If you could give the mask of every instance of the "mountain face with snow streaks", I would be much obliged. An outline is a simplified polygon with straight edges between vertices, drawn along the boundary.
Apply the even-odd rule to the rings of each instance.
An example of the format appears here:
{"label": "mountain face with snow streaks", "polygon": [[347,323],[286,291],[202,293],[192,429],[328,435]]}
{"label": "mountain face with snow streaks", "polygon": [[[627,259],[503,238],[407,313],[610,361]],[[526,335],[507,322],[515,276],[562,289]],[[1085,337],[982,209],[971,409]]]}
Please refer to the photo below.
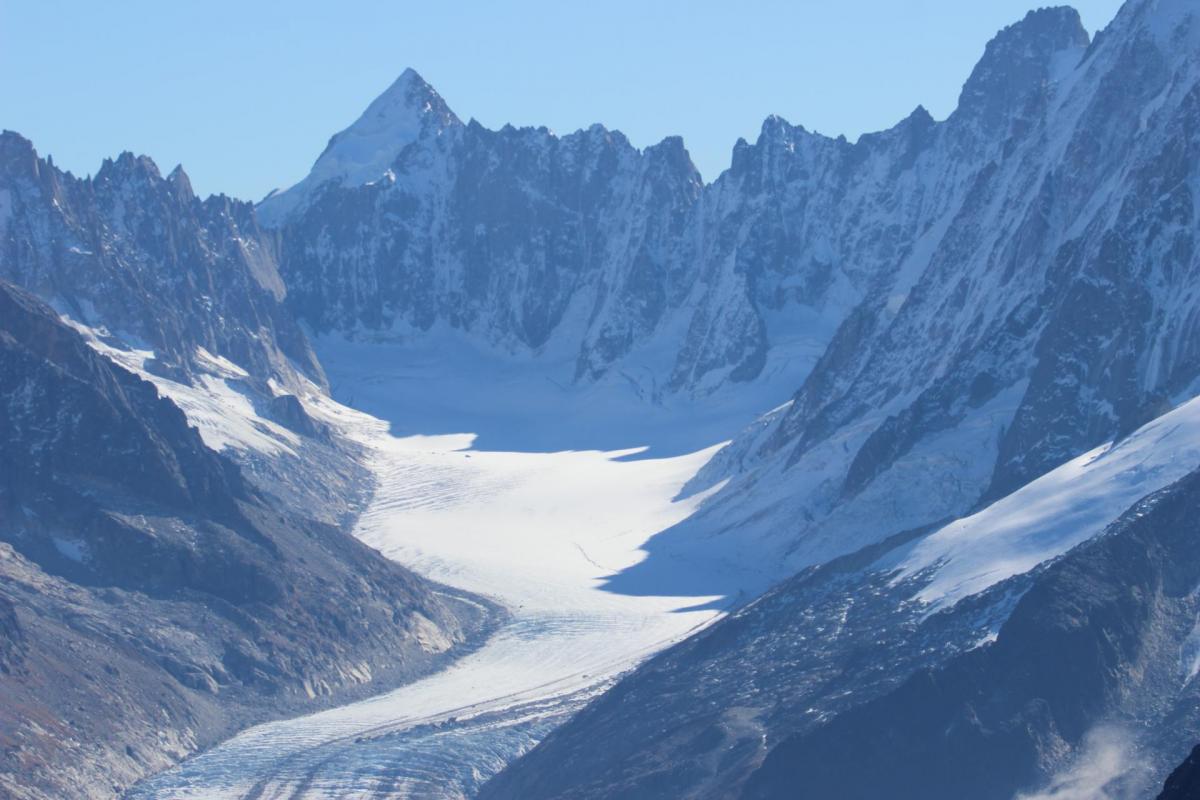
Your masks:
{"label": "mountain face with snow streaks", "polygon": [[[946,121],[935,124],[914,169],[928,162],[946,212],[933,217],[901,269],[879,272],[876,286],[845,317],[789,406],[719,455],[697,486],[731,478],[694,529],[726,531],[727,544],[704,543],[716,551],[753,535],[797,568],[844,554],[887,535],[965,513],[983,502],[999,498],[1076,455],[1131,430],[1193,394],[1199,373],[1195,350],[1197,255],[1195,249],[1197,30],[1192,9],[1185,3],[1134,2],[1091,44],[1070,9],[1040,10],[997,35],[964,88],[961,105]],[[695,539],[682,530],[675,538],[687,548]]]}
{"label": "mountain face with snow streaks", "polygon": [[[1200,454],[1200,402],[1195,399],[1119,440],[1082,455],[968,517],[901,533],[790,578],[685,643],[657,655],[486,786],[484,797],[653,797],[669,784],[680,797],[738,796],[756,785],[760,794],[780,796],[820,775],[823,782],[814,796],[871,797],[886,789],[900,796],[962,796],[973,774],[981,775],[976,793],[1010,797],[1019,790],[1033,791],[1090,758],[1094,742],[1120,756],[1107,780],[1131,771],[1133,757],[1163,772],[1198,733],[1190,708],[1197,692],[1195,598],[1187,578],[1163,577],[1189,568],[1196,530],[1190,523]],[[862,772],[859,745],[873,742],[911,767]],[[803,777],[789,766],[798,741],[824,742],[821,757],[837,767],[806,767]],[[948,705],[944,670],[955,672],[962,706]],[[1002,641],[1008,655],[985,671],[970,667],[987,661]],[[971,746],[943,745],[943,732],[952,726]],[[1144,791],[1154,770],[1124,776]],[[1055,714],[1021,716],[1028,708],[1055,708]],[[1016,687],[1005,695],[991,690],[1007,683]]]}
{"label": "mountain face with snow streaks", "polygon": [[95,176],[79,179],[38,156],[31,143],[13,132],[0,133],[0,277],[41,296],[80,323],[106,329],[110,334],[155,351],[156,367],[161,373],[185,378],[196,369],[199,348],[237,364],[264,386],[271,377],[294,390],[305,381],[324,385],[324,375],[300,327],[283,303],[287,291],[278,273],[274,237],[260,227],[251,205],[223,196],[197,199],[181,167],[164,178],[151,159],[126,153],[105,162]]}
{"label": "mountain face with snow streaks", "polygon": [[[1200,576],[1195,519],[1200,476],[1195,473],[1138,503],[1100,538],[1079,547],[1038,575],[1000,628],[994,644],[953,656],[942,667],[917,671],[895,690],[853,709],[812,733],[792,736],[777,744],[747,786],[745,797],[790,797],[799,784],[814,796],[944,798],[968,796],[1004,800],[1056,784],[1056,776],[1071,770],[1073,759],[1085,760],[1088,738],[1108,729],[1128,741],[1118,766],[1089,765],[1109,796],[1154,797],[1160,775],[1186,753],[1200,726],[1195,670],[1192,662],[1197,611],[1194,588]],[[854,769],[865,760],[872,770]]]}
{"label": "mountain face with snow streaks", "polygon": [[[438,336],[444,328],[463,332],[501,353],[542,357],[568,381],[596,381],[614,372],[639,375],[652,399],[678,393],[703,394],[780,371],[800,381],[845,311],[876,285],[893,283],[879,274],[900,265],[930,221],[948,212],[944,186],[958,177],[928,169],[920,157],[935,123],[922,108],[894,130],[852,143],[819,136],[772,116],[754,145],[739,141],[731,169],[706,187],[677,137],[639,152],[621,134],[596,126],[561,137],[545,129],[487,129],[473,121],[464,125],[422,79],[410,70],[373,105],[391,110],[391,116],[368,113],[333,139],[304,182],[264,199],[258,213],[280,230],[289,303],[316,331],[406,339]],[[370,141],[385,120],[396,126],[398,146],[365,156],[355,143]],[[378,162],[396,152],[386,170]]]}
{"label": "mountain face with snow streaks", "polygon": [[[1066,785],[1109,725],[1162,775],[1197,737],[1192,662],[1195,586],[1174,571],[1189,568],[1196,533],[1189,517],[1199,459],[1176,421],[1196,392],[1197,197],[1200,159],[1200,9],[1179,0],[1132,0],[1093,42],[1070,9],[1037,10],[993,39],[948,120],[928,124],[910,170],[937,181],[940,213],[930,213],[903,260],[880,272],[844,318],[793,400],[756,424],[715,458],[691,488],[727,482],[696,516],[648,543],[649,559],[628,572],[651,575],[654,560],[727,559],[748,548],[775,553],[798,576],[687,644],[658,656],[497,778],[485,797],[648,796],[675,785],[682,796],[789,796],[809,785],[815,797],[904,797],[1011,796]],[[1124,764],[1121,780],[1133,796],[1154,796],[1153,780]],[[858,571],[839,593],[822,588],[835,564]],[[1098,469],[1097,480],[1072,489],[1072,480]],[[859,640],[879,643],[853,654]],[[1079,680],[1064,686],[1064,668]]]}
{"label": "mountain face with snow streaks", "polygon": [[[1073,9],[1035,11],[991,41],[949,120],[937,123],[921,108],[893,129],[849,143],[769,117],[755,143],[738,142],[730,169],[705,186],[676,138],[640,152],[619,134],[597,126],[562,137],[542,129],[489,129],[459,120],[417,74],[408,70],[355,124],[333,138],[307,179],[261,202],[258,211],[280,231],[289,305],[318,332],[424,342],[456,330],[505,355],[541,357],[558,380],[630,380],[653,402],[680,393],[698,396],[784,375],[803,387],[764,443],[740,442],[729,454],[772,475],[785,467],[822,553],[842,528],[828,517],[891,494],[897,472],[919,471],[931,487],[956,481],[943,506],[897,521],[897,530],[965,511],[982,497],[998,497],[1049,468],[1164,409],[1195,377],[1187,302],[1166,306],[1164,298],[1185,293],[1192,261],[1186,232],[1162,232],[1171,214],[1186,214],[1185,186],[1175,186],[1174,210],[1153,208],[1156,176],[1187,169],[1188,61],[1153,37],[1115,30],[1092,44]],[[958,465],[939,472],[921,447],[937,436],[963,439],[949,460],[991,460],[957,481]],[[1090,364],[1094,327],[1124,325],[1121,343]],[[746,499],[736,488],[725,495],[755,515],[781,493]],[[810,488],[806,463],[844,461]],[[1137,27],[1145,13],[1133,7],[1115,27]],[[796,566],[820,553],[799,543]],[[1163,290],[1138,299],[1140,288],[1157,284]],[[1074,371],[1074,389],[1058,380]]]}

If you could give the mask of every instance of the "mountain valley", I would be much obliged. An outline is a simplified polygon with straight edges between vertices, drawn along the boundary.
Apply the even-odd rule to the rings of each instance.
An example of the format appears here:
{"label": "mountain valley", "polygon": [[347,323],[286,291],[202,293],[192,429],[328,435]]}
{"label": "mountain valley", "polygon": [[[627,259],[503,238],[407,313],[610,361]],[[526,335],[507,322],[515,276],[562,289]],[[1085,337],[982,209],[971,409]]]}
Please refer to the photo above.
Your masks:
{"label": "mountain valley", "polygon": [[464,122],[417,72],[409,68],[319,155],[307,178],[256,203],[194,195],[187,175],[125,152],[83,179],[61,169],[13,131],[0,136],[0,795],[16,798],[710,798],[1148,798],[1186,795],[1200,733],[1200,248],[1200,10],[1192,0],[1129,0],[1095,37],[1070,7],[1038,8],[993,37],[945,120],[919,107],[894,127],[849,142],[770,116],[716,179],[705,183],[678,136],[642,149],[600,124],[571,133]]}

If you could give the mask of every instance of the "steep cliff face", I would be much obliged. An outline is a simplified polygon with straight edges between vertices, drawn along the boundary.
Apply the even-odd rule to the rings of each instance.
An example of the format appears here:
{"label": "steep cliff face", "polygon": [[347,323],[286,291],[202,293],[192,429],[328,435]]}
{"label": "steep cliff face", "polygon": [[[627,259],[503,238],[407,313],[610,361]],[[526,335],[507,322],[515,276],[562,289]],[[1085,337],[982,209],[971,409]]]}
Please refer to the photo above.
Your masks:
{"label": "steep cliff face", "polygon": [[244,481],[237,465],[207,447],[181,411],[144,381],[101,356],[39,300],[0,281],[0,520],[0,742],[0,788],[10,797],[104,797],[255,720],[381,689],[430,670],[488,623],[478,603],[459,603],[330,526],[311,521],[300,510],[281,512]]}
{"label": "steep cliff face", "polygon": [[486,129],[474,121],[464,125],[429,85],[410,69],[351,127],[334,137],[304,182],[259,204],[261,218],[281,226],[285,269],[293,308],[318,331],[381,331],[410,336],[442,327],[469,332],[482,343],[508,353],[553,352],[577,375],[593,375],[643,340],[688,293],[692,282],[686,254],[678,246],[702,182],[677,138],[640,153],[620,134],[597,126],[561,138],[545,129]]}
{"label": "steep cliff face", "polygon": [[277,269],[274,236],[260,229],[250,205],[220,195],[201,200],[193,195],[187,176],[179,167],[164,179],[151,159],[126,153],[105,162],[95,176],[80,180],[38,156],[31,143],[12,132],[0,133],[0,277],[28,289],[77,320],[154,351],[159,372],[185,378],[196,366],[198,348],[237,364],[264,385],[271,377],[295,390],[298,375],[323,385],[323,373],[298,325],[283,304],[286,292]]}
{"label": "steep cliff face", "polygon": [[[85,335],[94,348],[137,372],[180,405],[211,448],[224,452],[246,467],[253,483],[287,506],[302,508],[313,518],[339,525],[346,523],[369,488],[369,478],[356,460],[355,447],[332,438],[306,415],[299,398],[327,391],[326,379],[302,329],[285,302],[287,292],[277,269],[277,236],[260,228],[251,205],[222,196],[196,199],[181,168],[162,178],[152,160],[127,154],[105,162],[96,176],[82,179],[56,169],[50,160],[39,158],[31,143],[13,132],[0,133],[0,277],[37,295]],[[264,448],[231,434],[238,427],[281,426],[300,435]]]}

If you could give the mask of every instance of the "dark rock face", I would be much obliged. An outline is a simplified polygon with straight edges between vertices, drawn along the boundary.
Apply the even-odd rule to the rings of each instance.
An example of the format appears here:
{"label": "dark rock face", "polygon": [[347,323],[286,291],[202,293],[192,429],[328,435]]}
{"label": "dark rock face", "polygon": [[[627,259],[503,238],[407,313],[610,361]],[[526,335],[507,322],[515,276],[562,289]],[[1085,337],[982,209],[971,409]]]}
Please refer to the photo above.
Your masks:
{"label": "dark rock face", "polygon": [[[490,345],[536,351],[545,347],[562,328],[581,324],[596,341],[578,355],[577,373],[590,375],[625,353],[651,330],[690,289],[678,241],[702,184],[679,140],[670,140],[641,154],[620,134],[596,127],[560,138],[543,129],[486,129],[474,122],[463,125],[424,81],[410,71],[376,105],[392,98],[422,132],[366,183],[317,182],[342,139],[353,136],[364,120],[334,138],[307,183],[290,191],[310,193],[298,202],[287,193],[266,199],[259,209],[264,218],[282,222],[283,256],[292,309],[318,330],[428,330],[437,322],[475,333]],[[289,201],[299,204],[287,214],[275,210]],[[578,338],[557,347],[582,347]]]}
{"label": "dark rock face", "polygon": [[1118,796],[1153,797],[1153,783],[1200,734],[1199,686],[1189,668],[1197,617],[1199,472],[1135,505],[1109,531],[1041,570],[1011,579],[932,615],[910,600],[924,579],[896,580],[885,556],[926,533],[918,530],[799,575],[702,633],[650,660],[484,787],[483,798],[610,797],[1008,798],[1038,790],[1081,760],[1092,733],[1112,727],[1128,742],[1130,756],[1107,776]]}
{"label": "dark rock face", "polygon": [[153,386],[99,357],[76,332],[64,326],[40,300],[6,285],[0,295],[3,355],[0,388],[5,398],[8,453],[21,453],[21,460],[13,459],[4,473],[5,487],[12,491],[26,491],[50,483],[86,485],[87,476],[102,477],[115,490],[158,498],[164,503],[204,510],[215,516],[229,516],[233,511],[232,501],[246,494],[234,465],[208,451],[176,405],[159,397]]}
{"label": "dark rock face", "polygon": [[923,619],[920,610],[905,602],[913,587],[890,584],[889,575],[871,567],[880,556],[926,532],[914,530],[891,542],[801,573],[712,627],[656,657],[628,677],[483,788],[483,798],[569,797],[678,798],[737,796],[746,778],[759,766],[773,743],[794,732],[810,730],[837,714],[894,687],[905,674],[973,646],[1009,605],[1018,586],[1007,585],[950,613]]}
{"label": "dark rock face", "polygon": [[958,111],[975,119],[979,124],[1000,130],[1005,137],[1022,134],[1044,111],[1053,75],[1053,56],[1060,53],[1082,50],[1091,44],[1075,10],[1065,6],[1032,10],[1024,20],[1001,31],[987,46],[983,56],[964,86],[959,99]]}
{"label": "dark rock face", "polygon": [[[1200,732],[1200,710],[1194,676],[1181,675],[1180,654],[1194,630],[1197,608],[1194,588],[1200,580],[1200,529],[1196,522],[1200,501],[1200,474],[1195,474],[1134,506],[1106,535],[1077,549],[1039,575],[1001,628],[995,644],[954,657],[942,668],[919,671],[891,692],[851,710],[810,733],[793,736],[776,746],[748,785],[747,797],[840,797],[957,798],[966,796],[1007,800],[1020,790],[1034,791],[1069,763],[1062,756],[1081,744],[1088,732],[1103,724],[1128,726],[1151,766],[1165,770]],[[1142,797],[1151,787],[1134,785]],[[870,771],[855,767],[869,762]]]}
{"label": "dark rock face", "polygon": [[271,376],[289,386],[297,373],[323,386],[324,376],[301,330],[282,304],[286,293],[276,265],[274,236],[260,229],[251,206],[220,195],[198,200],[181,168],[163,178],[152,160],[127,153],[104,163],[96,176],[81,180],[38,157],[31,143],[13,132],[0,133],[0,277],[34,292],[77,320],[154,349],[159,370],[186,378],[196,361],[198,347],[228,359],[264,382]]}
{"label": "dark rock face", "polygon": [[1200,744],[1192,750],[1186,760],[1177,767],[1166,780],[1163,790],[1158,796],[1157,800],[1195,800],[1200,797]]}
{"label": "dark rock face", "polygon": [[312,418],[295,395],[283,394],[272,398],[268,407],[271,418],[291,430],[304,436],[317,438],[329,436],[329,431],[325,426]]}
{"label": "dark rock face", "polygon": [[23,632],[17,619],[15,609],[10,601],[0,598],[0,673],[10,675],[22,667],[26,646]]}
{"label": "dark rock face", "polygon": [[229,460],[207,448],[179,410],[144,381],[102,357],[40,301],[8,284],[0,283],[0,544],[0,793],[10,797],[79,797],[118,792],[135,780],[256,720],[370,693],[424,673],[473,639],[488,622],[477,606],[432,593],[430,585],[339,531],[269,502]]}

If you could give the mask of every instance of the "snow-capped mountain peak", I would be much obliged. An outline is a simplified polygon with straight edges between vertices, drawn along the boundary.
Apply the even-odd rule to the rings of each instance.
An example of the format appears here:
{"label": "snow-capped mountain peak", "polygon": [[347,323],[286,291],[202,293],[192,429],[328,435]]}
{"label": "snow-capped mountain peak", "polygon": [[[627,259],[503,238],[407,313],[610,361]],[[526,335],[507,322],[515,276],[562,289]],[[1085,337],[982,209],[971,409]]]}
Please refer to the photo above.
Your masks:
{"label": "snow-capped mountain peak", "polygon": [[355,123],[334,137],[316,162],[313,172],[318,178],[340,178],[345,186],[359,185],[376,179],[391,165],[402,150],[425,134],[437,135],[448,128],[462,126],[461,122],[437,92],[414,70],[408,67],[389,88],[373,101]]}
{"label": "snow-capped mountain peak", "polygon": [[384,92],[375,99],[352,125],[332,137],[307,177],[290,188],[272,193],[259,206],[260,217],[268,224],[277,224],[292,211],[303,207],[315,191],[328,182],[336,181],[343,187],[360,186],[382,178],[406,147],[425,137],[434,137],[463,124],[436,91],[413,68],[407,68]]}

